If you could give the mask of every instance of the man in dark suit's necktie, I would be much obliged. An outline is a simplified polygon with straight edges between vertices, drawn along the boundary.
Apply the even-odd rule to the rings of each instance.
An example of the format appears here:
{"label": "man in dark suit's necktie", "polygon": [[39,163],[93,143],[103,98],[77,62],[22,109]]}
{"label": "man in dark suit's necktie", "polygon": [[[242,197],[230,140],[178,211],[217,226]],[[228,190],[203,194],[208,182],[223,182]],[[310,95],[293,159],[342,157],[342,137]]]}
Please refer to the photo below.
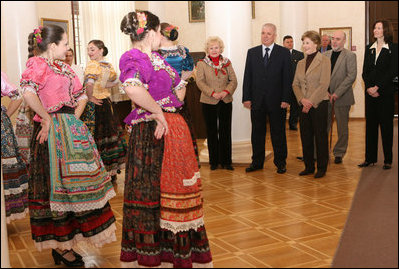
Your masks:
{"label": "man in dark suit's necktie", "polygon": [[271,49],[266,47],[265,50],[264,62],[264,66],[266,67],[269,60],[269,53],[268,55],[269,50]]}

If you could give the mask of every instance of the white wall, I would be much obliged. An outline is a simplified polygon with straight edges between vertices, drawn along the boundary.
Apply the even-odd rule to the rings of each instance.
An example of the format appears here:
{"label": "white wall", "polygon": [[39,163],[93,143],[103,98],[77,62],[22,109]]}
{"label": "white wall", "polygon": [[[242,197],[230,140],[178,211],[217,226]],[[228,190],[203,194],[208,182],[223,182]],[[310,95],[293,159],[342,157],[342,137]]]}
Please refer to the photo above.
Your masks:
{"label": "white wall", "polygon": [[[73,36],[71,6],[71,1],[36,1],[37,21],[37,25],[32,25],[32,31],[39,26],[41,22],[41,18],[51,18],[65,20],[69,20],[69,33],[70,31],[69,40],[69,44],[73,47]],[[5,71],[7,70],[6,61],[5,62],[6,57],[12,57],[12,55],[7,56],[4,49],[5,45],[5,38],[4,32],[5,34],[4,28],[7,25],[1,24],[1,34],[3,38],[1,40],[1,70]],[[3,6],[3,0],[0,5]],[[26,37],[26,43],[28,38]]]}
{"label": "white wall", "polygon": [[135,6],[136,10],[148,10],[148,1],[135,1]]}
{"label": "white wall", "polygon": [[261,45],[261,32],[263,24],[268,23],[272,23],[276,25],[277,29],[277,38],[276,42],[279,43],[280,35],[280,6],[279,1],[255,1],[255,19],[252,20],[252,42],[253,46]]}
{"label": "white wall", "polygon": [[206,39],[205,32],[205,22],[197,22],[189,23],[188,1],[167,1],[165,4],[165,17],[166,22],[179,27],[179,35],[178,42],[183,45],[187,47],[191,51],[195,52],[204,51],[204,44]]}
{"label": "white wall", "polygon": [[[6,25],[3,23],[1,23],[1,36],[4,38],[1,38],[1,69],[3,72],[7,72],[6,60],[7,54],[6,56],[5,45],[5,29]],[[1,2],[1,10],[3,10],[3,6],[4,2],[2,0]],[[3,14],[2,15],[3,17]]]}

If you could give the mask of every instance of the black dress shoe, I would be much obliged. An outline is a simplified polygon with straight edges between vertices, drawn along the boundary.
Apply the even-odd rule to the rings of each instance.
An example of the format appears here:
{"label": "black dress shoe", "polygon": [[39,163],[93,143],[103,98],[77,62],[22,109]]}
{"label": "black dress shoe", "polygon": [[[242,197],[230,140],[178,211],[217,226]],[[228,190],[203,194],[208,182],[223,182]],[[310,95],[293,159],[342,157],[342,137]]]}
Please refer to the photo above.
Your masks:
{"label": "black dress shoe", "polygon": [[227,170],[234,170],[234,168],[230,165],[223,165],[222,167]]}
{"label": "black dress shoe", "polygon": [[383,165],[383,169],[386,170],[391,169],[391,164],[387,163]]}
{"label": "black dress shoe", "polygon": [[327,171],[322,170],[318,170],[314,176],[314,178],[320,178],[325,176],[326,172]]}
{"label": "black dress shoe", "polygon": [[301,156],[299,156],[295,158],[299,159],[297,160],[304,161],[304,158]]}
{"label": "black dress shoe", "polygon": [[214,164],[210,166],[210,170],[216,170],[218,167],[218,165],[214,165]]}
{"label": "black dress shoe", "polygon": [[289,129],[292,130],[296,131],[299,129],[295,126],[290,126]]}
{"label": "black dress shoe", "polygon": [[314,174],[314,170],[308,170],[306,169],[299,173],[300,177],[301,176],[312,174]]}
{"label": "black dress shoe", "polygon": [[77,258],[75,254],[74,253],[75,259],[76,260],[70,261],[68,260],[63,257],[63,256],[69,252],[69,250],[66,250],[61,254],[54,249],[52,249],[52,254],[54,261],[56,265],[60,265],[62,260],[62,262],[67,266],[70,267],[80,267],[84,266],[84,261],[81,259]]}
{"label": "black dress shoe", "polygon": [[373,165],[374,167],[375,162],[371,162],[365,161],[364,162],[358,165],[358,167],[368,167],[369,165]]}
{"label": "black dress shoe", "polygon": [[286,166],[280,166],[282,167],[278,167],[277,172],[277,173],[282,174],[284,174],[286,171]]}
{"label": "black dress shoe", "polygon": [[263,167],[259,167],[251,165],[244,170],[247,172],[253,172],[254,171],[263,169]]}
{"label": "black dress shoe", "polygon": [[342,157],[336,156],[338,157],[335,157],[334,163],[337,164],[343,163],[342,162]]}

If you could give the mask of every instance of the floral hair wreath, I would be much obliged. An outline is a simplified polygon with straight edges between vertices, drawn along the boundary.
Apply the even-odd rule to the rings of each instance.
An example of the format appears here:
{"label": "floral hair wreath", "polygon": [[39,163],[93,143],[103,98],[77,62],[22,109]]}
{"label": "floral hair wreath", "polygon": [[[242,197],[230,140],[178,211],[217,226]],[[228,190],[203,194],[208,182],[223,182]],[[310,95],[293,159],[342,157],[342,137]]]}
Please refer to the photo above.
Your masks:
{"label": "floral hair wreath", "polygon": [[164,34],[168,37],[170,37],[170,35],[172,31],[172,30],[176,30],[180,29],[176,26],[170,25],[163,30]]}
{"label": "floral hair wreath", "polygon": [[38,27],[40,28],[34,29],[34,36],[33,38],[37,45],[38,44],[42,42],[42,38],[41,34],[43,27],[41,26]]}
{"label": "floral hair wreath", "polygon": [[137,19],[139,23],[138,24],[139,27],[138,28],[136,32],[138,35],[144,32],[147,28],[147,18],[146,14],[141,12],[137,12]]}

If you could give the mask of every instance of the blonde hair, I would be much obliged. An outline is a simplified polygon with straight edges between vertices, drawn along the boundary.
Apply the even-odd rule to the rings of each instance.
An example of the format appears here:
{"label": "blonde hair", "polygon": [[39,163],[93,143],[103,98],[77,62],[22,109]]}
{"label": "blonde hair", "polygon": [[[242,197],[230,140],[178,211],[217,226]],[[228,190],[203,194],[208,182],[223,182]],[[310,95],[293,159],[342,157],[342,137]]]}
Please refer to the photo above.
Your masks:
{"label": "blonde hair", "polygon": [[317,50],[319,50],[321,46],[321,38],[319,34],[315,31],[306,31],[302,36],[301,38],[302,42],[305,38],[308,38],[317,45]]}
{"label": "blonde hair", "polygon": [[222,54],[224,50],[224,42],[217,36],[210,36],[212,37],[208,37],[206,41],[205,48],[205,53],[208,54],[208,50],[211,44],[214,43],[218,43],[219,46],[221,51],[220,53]]}

